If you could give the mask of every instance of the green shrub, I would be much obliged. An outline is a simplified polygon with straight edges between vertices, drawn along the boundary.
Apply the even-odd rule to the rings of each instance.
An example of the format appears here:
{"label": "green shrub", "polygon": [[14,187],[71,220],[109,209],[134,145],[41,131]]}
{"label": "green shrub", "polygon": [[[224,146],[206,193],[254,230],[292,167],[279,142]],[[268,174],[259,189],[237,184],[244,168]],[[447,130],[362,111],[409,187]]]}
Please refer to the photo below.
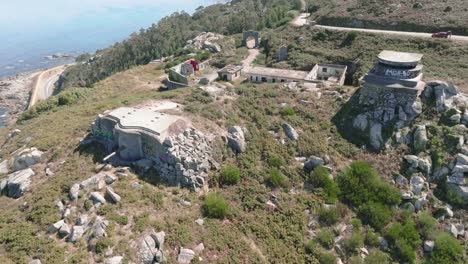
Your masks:
{"label": "green shrub", "polygon": [[86,211],[89,211],[93,206],[93,202],[90,200],[86,200],[84,203],[84,207]]}
{"label": "green shrub", "polygon": [[322,188],[323,197],[327,203],[336,203],[339,191],[338,187],[332,179],[329,178],[330,174],[327,168],[322,166],[318,166],[310,174],[309,178],[309,182],[316,188]]}
{"label": "green shrub", "polygon": [[106,250],[107,249],[112,247],[114,243],[109,237],[105,237],[98,240],[95,245],[95,251],[97,254],[101,254],[105,252]]}
{"label": "green shrub", "polygon": [[205,216],[213,218],[219,218],[221,219],[226,217],[227,216],[229,207],[227,202],[225,200],[220,194],[216,193],[210,193],[205,197],[203,207],[203,211],[205,215]]}
{"label": "green shrub", "polygon": [[268,179],[270,183],[271,184],[275,187],[280,187],[285,186],[286,180],[287,178],[276,168],[272,168],[269,173],[269,177]]}
{"label": "green shrub", "polygon": [[327,229],[322,229],[317,235],[316,241],[322,246],[327,249],[332,249],[334,245],[334,237],[331,231]]}
{"label": "green shrub", "polygon": [[308,241],[305,245],[305,252],[308,254],[315,255],[317,252],[317,242],[315,240],[312,240]]}
{"label": "green shrub", "polygon": [[370,201],[376,202],[390,206],[396,205],[400,202],[401,194],[397,189],[382,181],[377,173],[368,163],[360,161],[355,161],[337,177],[337,181],[340,191],[340,198],[346,203],[355,207],[358,207]]}
{"label": "green shrub", "polygon": [[390,264],[392,263],[391,259],[389,255],[377,249],[372,249],[369,253],[369,255],[364,259],[364,263],[367,264]]}
{"label": "green shrub", "polygon": [[287,107],[288,108],[283,108],[281,111],[281,115],[284,117],[289,116],[293,116],[297,114],[295,113],[294,109]]}
{"label": "green shrub", "polygon": [[364,224],[367,224],[374,228],[375,230],[380,231],[391,221],[393,213],[391,208],[387,206],[377,203],[373,202],[369,202],[359,207],[358,212],[359,217],[361,218]]}
{"label": "green shrub", "polygon": [[463,254],[464,250],[463,247],[457,239],[446,233],[441,233],[436,237],[433,251],[428,259],[428,263],[432,264],[445,263],[463,263]]}
{"label": "green shrub", "polygon": [[433,217],[432,216],[430,212],[424,211],[419,214],[416,218],[416,226],[421,236],[427,239],[433,239],[432,235],[436,229],[437,227],[437,220]]}
{"label": "green shrub", "polygon": [[366,234],[365,240],[365,244],[372,247],[378,247],[380,244],[379,237],[374,231],[369,229]]}
{"label": "green shrub", "polygon": [[357,231],[354,231],[349,239],[345,240],[343,244],[346,251],[350,253],[354,253],[357,252],[358,249],[363,247],[364,245],[364,238],[360,231],[356,230]]}
{"label": "green shrub", "polygon": [[336,257],[333,253],[322,250],[320,250],[316,257],[319,261],[320,264],[336,264]]}
{"label": "green shrub", "polygon": [[270,167],[279,168],[282,166],[283,162],[282,158],[280,156],[273,154],[271,154],[268,159],[268,164]]}
{"label": "green shrub", "polygon": [[221,182],[224,184],[228,185],[232,185],[237,184],[240,180],[240,172],[238,168],[232,165],[227,165],[221,169],[220,176]]}
{"label": "green shrub", "polygon": [[416,249],[421,243],[419,235],[412,221],[409,218],[405,220],[404,224],[398,223],[393,224],[387,231],[386,235],[388,239],[391,244],[391,247],[396,256],[403,262],[414,263],[416,256]]}
{"label": "green shrub", "polygon": [[337,208],[333,207],[332,207],[328,209],[324,208],[320,208],[318,212],[319,220],[320,223],[324,225],[329,226],[336,224],[338,220],[339,214]]}

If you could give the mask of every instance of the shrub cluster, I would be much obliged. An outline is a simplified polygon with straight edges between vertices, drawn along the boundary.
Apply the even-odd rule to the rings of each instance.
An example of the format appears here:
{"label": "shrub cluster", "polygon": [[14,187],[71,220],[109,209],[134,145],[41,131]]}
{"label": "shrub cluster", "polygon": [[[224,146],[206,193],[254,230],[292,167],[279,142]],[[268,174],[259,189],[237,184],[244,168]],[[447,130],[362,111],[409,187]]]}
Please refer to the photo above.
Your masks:
{"label": "shrub cluster", "polygon": [[221,170],[220,175],[220,179],[222,183],[228,185],[232,185],[237,184],[240,180],[240,172],[238,168],[232,165],[225,165]]}
{"label": "shrub cluster", "polygon": [[208,217],[213,218],[219,218],[221,219],[226,217],[227,216],[229,207],[227,202],[226,201],[220,194],[216,193],[210,193],[205,197],[203,207],[204,214]]}
{"label": "shrub cluster", "polygon": [[368,163],[360,161],[355,161],[336,179],[340,190],[340,197],[344,203],[356,208],[363,222],[372,226],[377,230],[381,230],[384,226],[390,222],[392,215],[391,206],[397,205],[400,201],[400,192],[395,188],[384,182],[377,173]]}
{"label": "shrub cluster", "polygon": [[335,203],[337,199],[339,191],[338,187],[332,179],[330,179],[330,173],[326,168],[322,166],[318,166],[311,173],[309,177],[309,182],[316,188],[321,188],[323,197],[327,203]]}

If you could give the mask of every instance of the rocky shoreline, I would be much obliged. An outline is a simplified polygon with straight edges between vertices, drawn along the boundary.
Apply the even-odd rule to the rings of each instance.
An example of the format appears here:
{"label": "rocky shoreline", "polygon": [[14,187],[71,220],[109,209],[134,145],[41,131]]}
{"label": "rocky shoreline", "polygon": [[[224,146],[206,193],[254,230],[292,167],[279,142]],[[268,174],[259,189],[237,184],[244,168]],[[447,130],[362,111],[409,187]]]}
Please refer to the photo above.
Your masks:
{"label": "rocky shoreline", "polygon": [[11,124],[18,116],[20,114],[27,109],[30,96],[30,92],[34,84],[36,78],[41,71],[36,71],[32,72],[28,72],[17,74],[18,75],[2,78],[0,80],[0,108],[8,109],[8,113],[4,118],[5,125]]}

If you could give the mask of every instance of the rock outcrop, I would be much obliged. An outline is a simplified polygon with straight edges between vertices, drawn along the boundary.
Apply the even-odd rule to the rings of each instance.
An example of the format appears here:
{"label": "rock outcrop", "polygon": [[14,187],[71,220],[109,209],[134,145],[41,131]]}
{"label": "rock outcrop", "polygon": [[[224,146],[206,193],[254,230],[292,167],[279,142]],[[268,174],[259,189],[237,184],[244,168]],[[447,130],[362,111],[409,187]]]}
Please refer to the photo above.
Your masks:
{"label": "rock outcrop", "polygon": [[163,246],[165,234],[163,231],[158,233],[154,233],[145,235],[140,240],[138,244],[137,257],[139,263],[146,264],[160,263],[164,261],[164,257]]}
{"label": "rock outcrop", "polygon": [[233,126],[228,129],[228,133],[227,137],[228,145],[236,155],[237,154],[244,152],[246,148],[246,142],[244,130],[246,129],[239,126]]}
{"label": "rock outcrop", "polygon": [[293,141],[297,141],[299,137],[299,135],[295,129],[289,124],[288,123],[284,123],[282,126],[283,129],[286,135],[289,139]]}
{"label": "rock outcrop", "polygon": [[28,168],[20,171],[15,172],[10,174],[5,178],[0,181],[0,193],[5,194],[9,197],[14,198],[18,198],[22,196],[24,192],[28,190],[32,182],[32,178],[35,174],[32,169]]}
{"label": "rock outcrop", "polygon": [[208,32],[203,32],[192,40],[188,40],[186,45],[183,49],[188,51],[188,50],[192,49],[199,50],[206,50],[214,53],[219,52],[221,52],[221,46],[215,42],[223,39],[225,37],[224,36],[216,33]]}
{"label": "rock outcrop", "polygon": [[26,148],[13,156],[13,171],[17,171],[25,169],[30,167],[31,166],[41,162],[43,153],[36,148]]}

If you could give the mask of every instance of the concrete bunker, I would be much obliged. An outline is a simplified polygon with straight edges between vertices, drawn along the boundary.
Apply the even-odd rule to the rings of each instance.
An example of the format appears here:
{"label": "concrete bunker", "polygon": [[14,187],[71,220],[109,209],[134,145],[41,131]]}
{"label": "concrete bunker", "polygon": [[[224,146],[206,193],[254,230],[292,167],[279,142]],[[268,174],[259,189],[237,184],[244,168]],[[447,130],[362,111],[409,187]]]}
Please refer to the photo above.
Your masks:
{"label": "concrete bunker", "polygon": [[212,150],[210,140],[199,131],[192,127],[189,121],[179,116],[145,109],[124,107],[103,113],[92,123],[92,136],[111,146],[115,153],[112,159],[117,163],[145,164],[146,170],[152,167],[158,171],[160,178],[166,181],[169,185],[186,187],[196,190],[204,187],[210,168],[217,168],[217,164],[211,156]]}
{"label": "concrete bunker", "polygon": [[[260,46],[260,36],[259,32],[255,31],[247,31],[243,33],[243,44],[247,47],[251,49],[254,48],[259,48]],[[254,45],[251,47],[249,47],[248,43],[249,39],[251,39],[254,41]]]}

